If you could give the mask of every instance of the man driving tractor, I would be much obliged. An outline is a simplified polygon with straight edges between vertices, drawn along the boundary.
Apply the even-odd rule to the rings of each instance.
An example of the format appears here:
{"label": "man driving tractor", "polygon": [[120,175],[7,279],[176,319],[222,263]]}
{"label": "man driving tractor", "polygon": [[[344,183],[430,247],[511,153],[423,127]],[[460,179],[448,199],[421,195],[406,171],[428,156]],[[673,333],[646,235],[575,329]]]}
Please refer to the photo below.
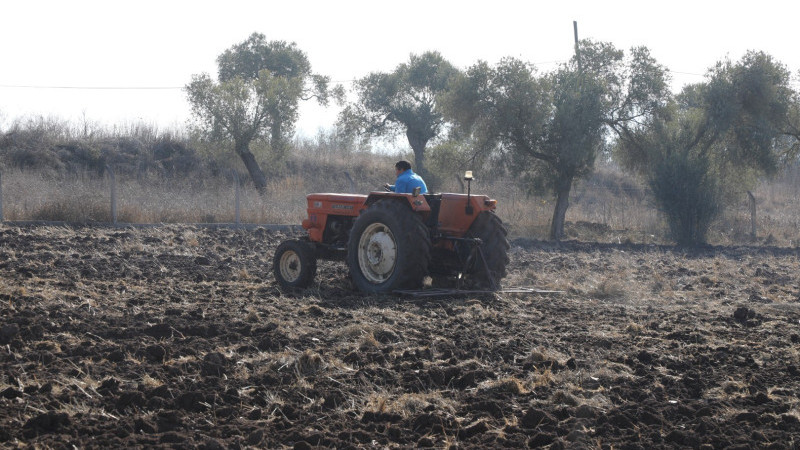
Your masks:
{"label": "man driving tractor", "polygon": [[[428,276],[432,286],[454,286],[495,291],[500,288],[500,282],[507,274],[509,242],[507,237],[508,231],[496,213],[497,201],[485,195],[450,193],[428,194],[424,180],[414,173],[408,160],[395,163],[397,178],[395,185],[383,185],[389,192],[371,192],[366,195],[334,193],[312,193],[307,195],[307,215],[302,224],[308,235],[283,241],[274,252],[273,263],[275,278],[283,289],[306,288],[312,284],[316,275],[318,259],[346,261],[354,288],[363,292],[381,294],[406,289],[420,289]],[[466,171],[465,178],[469,183],[473,180],[472,171]]]}
{"label": "man driving tractor", "polygon": [[418,174],[414,173],[409,162],[405,160],[401,160],[395,164],[396,174],[396,182],[394,185],[384,184],[384,189],[390,192],[403,193],[412,193],[416,187],[420,187],[420,194],[427,194],[427,187],[423,179]]}

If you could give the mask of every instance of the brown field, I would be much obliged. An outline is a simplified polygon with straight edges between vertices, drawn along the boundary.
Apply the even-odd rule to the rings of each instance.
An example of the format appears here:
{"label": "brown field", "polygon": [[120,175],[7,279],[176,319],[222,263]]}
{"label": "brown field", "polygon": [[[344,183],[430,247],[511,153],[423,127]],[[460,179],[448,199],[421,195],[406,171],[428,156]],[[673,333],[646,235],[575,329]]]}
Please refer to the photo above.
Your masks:
{"label": "brown field", "polygon": [[690,252],[648,244],[566,242],[558,245],[530,239],[514,239],[506,285],[561,291],[553,294],[498,294],[429,298],[364,296],[351,290],[343,263],[321,263],[316,286],[296,294],[281,294],[271,276],[271,253],[284,236],[261,229],[242,230],[171,226],[146,228],[24,227],[0,225],[0,447],[77,448],[107,447],[242,448],[380,447],[721,448],[797,448],[800,434],[800,255],[796,246],[718,246]]}

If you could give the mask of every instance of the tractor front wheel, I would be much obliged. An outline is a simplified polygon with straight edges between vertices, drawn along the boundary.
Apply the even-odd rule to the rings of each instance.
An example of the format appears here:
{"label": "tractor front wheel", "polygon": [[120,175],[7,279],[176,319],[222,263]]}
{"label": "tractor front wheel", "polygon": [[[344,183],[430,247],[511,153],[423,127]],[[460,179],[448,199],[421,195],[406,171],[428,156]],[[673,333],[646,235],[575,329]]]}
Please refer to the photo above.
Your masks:
{"label": "tractor front wheel", "polygon": [[348,246],[347,261],[353,282],[360,291],[371,293],[386,293],[399,289],[411,289],[421,287],[424,277],[427,273],[431,256],[431,243],[428,231],[421,217],[403,203],[383,200],[374,204],[357,218],[351,231]]}
{"label": "tractor front wheel", "polygon": [[302,288],[308,287],[313,281],[317,269],[315,253],[314,249],[310,243],[298,240],[289,240],[281,243],[276,250],[273,260],[273,271],[276,279],[281,287],[285,289]]}

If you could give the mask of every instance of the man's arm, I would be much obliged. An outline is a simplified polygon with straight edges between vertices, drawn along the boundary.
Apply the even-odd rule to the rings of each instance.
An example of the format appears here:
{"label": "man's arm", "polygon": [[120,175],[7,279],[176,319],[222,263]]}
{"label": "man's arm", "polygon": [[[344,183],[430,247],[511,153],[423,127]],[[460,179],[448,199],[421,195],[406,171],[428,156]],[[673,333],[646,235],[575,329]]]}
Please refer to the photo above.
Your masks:
{"label": "man's arm", "polygon": [[396,179],[396,183],[394,187],[393,192],[400,193],[406,193],[410,192],[409,189],[409,181],[408,177],[403,177],[402,175]]}

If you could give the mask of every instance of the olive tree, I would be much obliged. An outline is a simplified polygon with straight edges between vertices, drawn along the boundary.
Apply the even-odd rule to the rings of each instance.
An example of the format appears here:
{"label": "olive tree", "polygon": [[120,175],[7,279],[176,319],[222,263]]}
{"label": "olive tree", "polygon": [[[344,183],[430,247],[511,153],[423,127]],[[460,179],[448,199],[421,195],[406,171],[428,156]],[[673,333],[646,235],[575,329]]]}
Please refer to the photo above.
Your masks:
{"label": "olive tree", "polygon": [[621,127],[616,156],[625,166],[639,171],[648,181],[660,210],[665,214],[672,236],[679,245],[694,246],[705,243],[711,223],[729,201],[752,187],[760,175],[772,175],[780,168],[781,159],[797,154],[797,93],[790,88],[790,73],[766,53],[750,51],[739,62],[721,61],[710,69],[705,82],[688,86],[659,114],[651,116],[643,125],[636,128]]}
{"label": "olive tree", "polygon": [[398,65],[392,73],[373,72],[355,82],[354,89],[357,99],[346,106],[340,114],[339,122],[343,129],[367,137],[394,137],[399,134],[404,133],[414,153],[416,171],[422,174],[426,173],[424,164],[426,145],[443,131],[446,122],[439,106],[440,96],[449,89],[450,82],[459,71],[437,52],[426,52],[420,55],[411,54],[408,62]]}
{"label": "olive tree", "polygon": [[666,69],[656,63],[645,48],[633,48],[628,57],[608,43],[597,43],[585,40],[579,43],[580,55],[553,72],[539,75],[533,66],[514,58],[504,58],[494,68],[482,61],[468,69],[466,75],[457,81],[446,102],[448,114],[463,132],[476,135],[482,151],[501,151],[507,156],[511,172],[524,183],[530,192],[550,192],[556,199],[549,238],[557,241],[562,237],[570,193],[574,182],[590,173],[598,155],[606,149],[609,130],[639,121],[656,111],[668,94]]}
{"label": "olive tree", "polygon": [[210,138],[222,141],[232,140],[235,153],[240,157],[257,189],[263,192],[266,186],[266,178],[249,146],[254,142],[261,140],[269,144],[269,149],[279,155],[284,152],[294,131],[300,101],[315,98],[321,105],[327,105],[331,97],[341,99],[343,95],[342,87],[329,88],[329,77],[313,74],[306,54],[294,44],[281,41],[267,41],[263,34],[253,33],[248,39],[228,49],[217,58],[218,72],[216,80],[206,73],[193,76],[190,84],[185,87],[192,109],[193,115]]}

